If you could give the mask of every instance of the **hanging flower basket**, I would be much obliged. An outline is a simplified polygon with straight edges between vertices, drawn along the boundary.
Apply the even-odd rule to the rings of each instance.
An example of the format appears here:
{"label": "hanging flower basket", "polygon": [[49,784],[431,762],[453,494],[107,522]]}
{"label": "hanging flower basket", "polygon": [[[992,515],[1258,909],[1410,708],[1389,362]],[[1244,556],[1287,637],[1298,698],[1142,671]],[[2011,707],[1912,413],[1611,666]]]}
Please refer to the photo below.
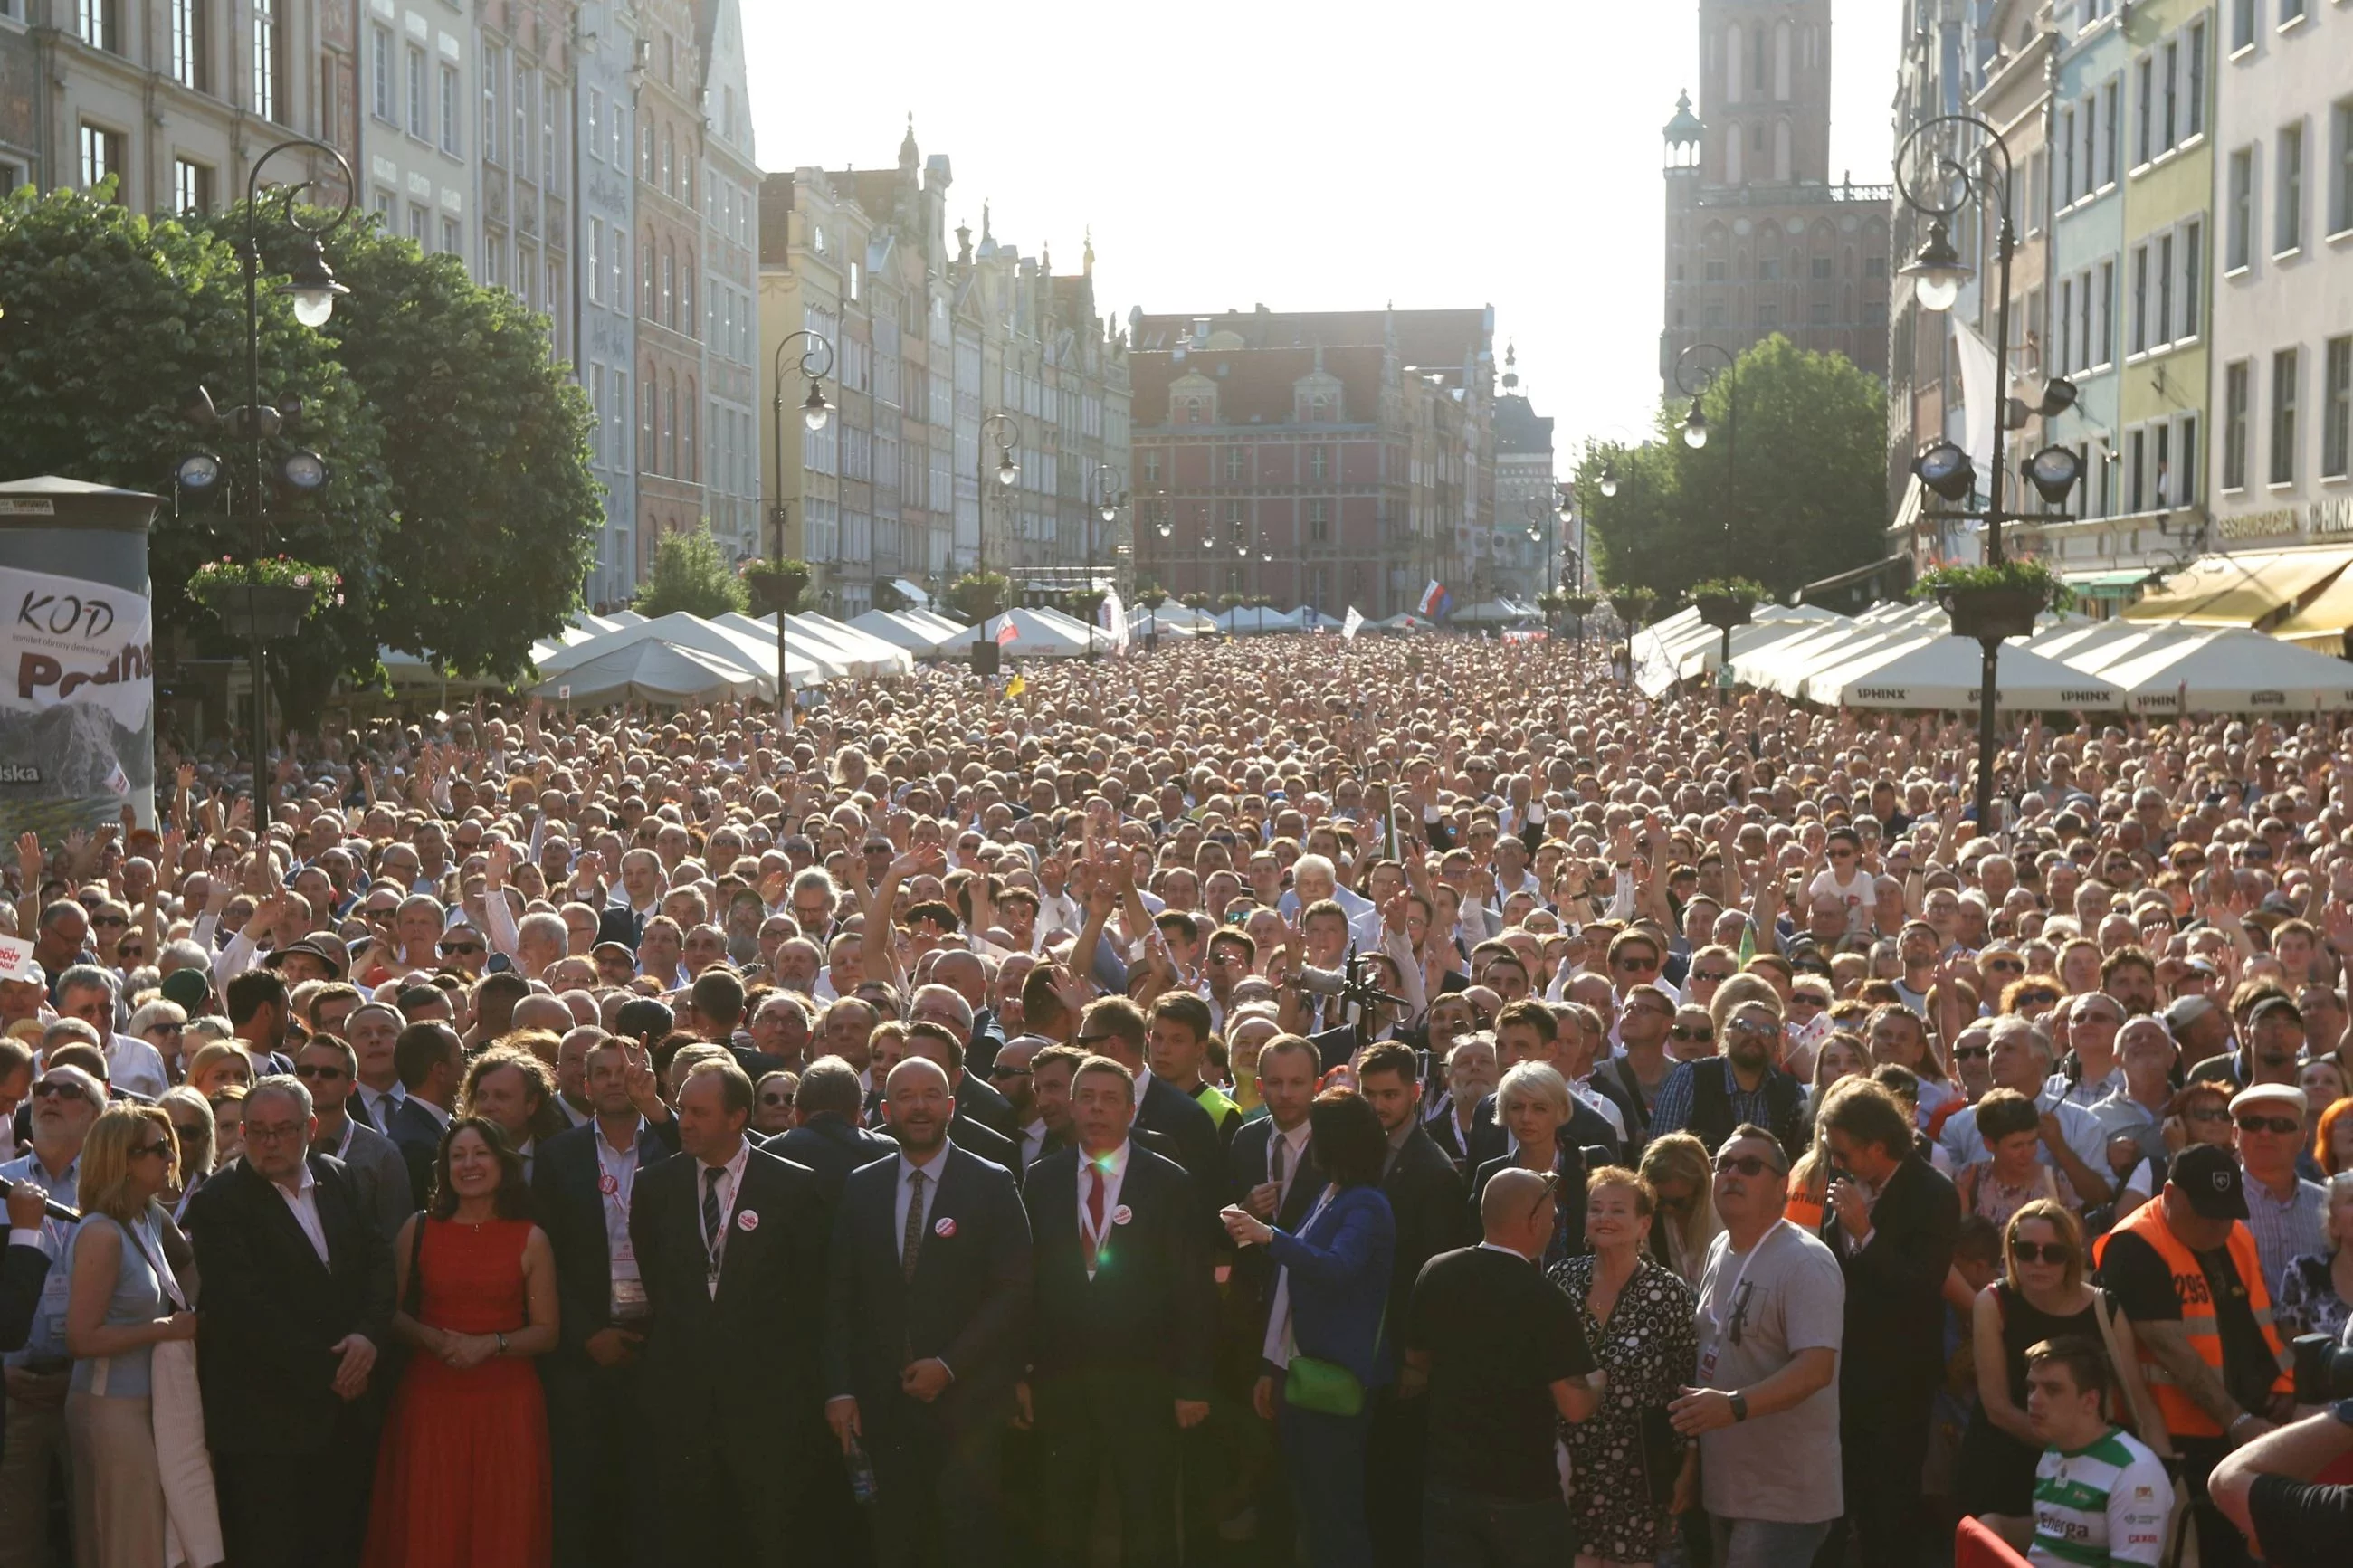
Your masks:
{"label": "hanging flower basket", "polygon": [[2011,559],[1998,565],[1941,568],[1924,574],[1913,588],[1913,596],[1938,602],[1951,616],[1953,635],[1980,640],[1996,640],[2031,635],[2040,614],[2073,597],[2046,563],[2040,561]]}
{"label": "hanging flower basket", "polygon": [[1646,619],[1650,610],[1656,601],[1656,595],[1647,589],[1613,591],[1609,595],[1609,605],[1619,620],[1630,626],[1640,625]]}
{"label": "hanging flower basket", "polygon": [[793,614],[802,610],[813,573],[806,563],[796,560],[777,561],[754,557],[744,562],[737,570],[754,614],[762,616],[777,613]]}
{"label": "hanging flower basket", "polygon": [[1751,624],[1755,605],[1766,597],[1762,585],[1747,579],[1720,579],[1695,584],[1689,592],[1703,623],[1710,627],[1725,630]]}
{"label": "hanging flower basket", "polygon": [[239,638],[295,637],[308,617],[330,603],[340,603],[342,580],[332,569],[280,557],[248,563],[206,563],[192,574],[187,584],[188,595],[219,617],[227,632]]}
{"label": "hanging flower basket", "polygon": [[1596,595],[1585,593],[1572,593],[1562,596],[1563,605],[1569,615],[1581,621],[1591,615],[1599,602]]}

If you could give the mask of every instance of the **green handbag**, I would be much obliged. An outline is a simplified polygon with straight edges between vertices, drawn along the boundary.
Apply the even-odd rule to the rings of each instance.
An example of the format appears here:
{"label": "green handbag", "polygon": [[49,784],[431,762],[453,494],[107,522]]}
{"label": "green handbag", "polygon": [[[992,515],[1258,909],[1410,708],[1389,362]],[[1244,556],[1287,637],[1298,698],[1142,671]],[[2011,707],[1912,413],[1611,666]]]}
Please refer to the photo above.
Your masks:
{"label": "green handbag", "polygon": [[[1355,1417],[1363,1412],[1366,1393],[1360,1380],[1345,1367],[1333,1362],[1293,1353],[1287,1364],[1283,1393],[1286,1405],[1304,1410],[1342,1417]],[[1386,1330],[1386,1308],[1376,1332],[1375,1352],[1377,1355]]]}

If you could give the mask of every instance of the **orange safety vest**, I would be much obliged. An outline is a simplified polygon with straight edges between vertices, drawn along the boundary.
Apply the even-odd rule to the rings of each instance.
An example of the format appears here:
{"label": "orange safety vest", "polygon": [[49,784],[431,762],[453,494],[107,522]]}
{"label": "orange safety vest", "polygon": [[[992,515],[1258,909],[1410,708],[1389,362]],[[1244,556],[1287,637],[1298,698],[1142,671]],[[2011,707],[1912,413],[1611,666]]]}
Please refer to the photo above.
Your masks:
{"label": "orange safety vest", "polygon": [[[2162,1199],[2147,1202],[2094,1245],[2094,1263],[2102,1259],[2112,1235],[2129,1231],[2155,1249],[2166,1264],[2181,1307],[2181,1323],[2196,1353],[2221,1377],[2223,1370],[2223,1351],[2207,1274],[2192,1251],[2170,1229],[2164,1218]],[[2249,1307],[2276,1364],[2273,1391],[2284,1394],[2293,1388],[2292,1363],[2274,1325],[2271,1303],[2252,1233],[2243,1222],[2234,1222],[2226,1243],[2231,1261],[2248,1295]],[[2222,1427],[2174,1381],[2171,1373],[2156,1359],[2146,1338],[2137,1338],[2137,1360],[2171,1436],[2189,1437],[2222,1436]]]}

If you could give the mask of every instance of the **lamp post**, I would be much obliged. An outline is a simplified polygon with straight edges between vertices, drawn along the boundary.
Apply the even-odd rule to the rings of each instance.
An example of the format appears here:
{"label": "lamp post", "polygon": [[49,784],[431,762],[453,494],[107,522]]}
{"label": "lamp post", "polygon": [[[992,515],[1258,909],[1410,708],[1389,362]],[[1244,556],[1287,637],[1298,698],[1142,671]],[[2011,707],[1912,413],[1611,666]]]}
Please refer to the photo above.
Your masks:
{"label": "lamp post", "polygon": [[[1972,269],[1952,244],[1947,219],[1978,200],[1997,208],[1996,405],[1986,504],[1981,511],[1948,511],[1941,517],[1981,519],[1985,525],[1985,558],[1988,567],[2001,566],[2005,430],[2021,427],[2036,413],[2052,417],[2073,404],[2076,390],[2063,379],[2049,380],[2035,409],[2009,395],[2010,272],[2017,243],[2012,207],[2013,164],[2005,139],[1990,123],[1973,115],[1945,115],[1927,121],[1907,136],[1895,159],[1895,182],[1909,208],[1930,219],[1926,242],[1898,275],[1912,279],[1918,306],[1934,314],[1950,310]],[[1978,832],[1991,834],[1999,647],[2008,630],[1981,623],[1976,635],[1982,653],[1975,808]],[[1923,485],[1949,502],[1965,502],[1975,494],[1974,465],[1966,451],[1947,441],[1938,441],[1916,457],[1912,469]],[[2026,464],[2026,476],[2048,505],[2061,503],[2081,477],[2081,462],[2069,448],[2052,445]],[[1956,619],[1956,635],[1971,635]]]}
{"label": "lamp post", "polygon": [[[1720,376],[1726,381],[1725,439],[1727,462],[1724,523],[1726,571],[1732,571],[1735,544],[1734,517],[1739,496],[1737,477],[1736,359],[1730,352],[1712,342],[1694,342],[1678,356],[1674,371],[1678,389],[1692,399],[1683,427],[1683,440],[1694,451],[1706,447],[1711,430],[1700,399]],[[1721,631],[1717,683],[1722,700],[1728,704],[1731,681],[1731,628],[1727,624]],[[1707,366],[1694,357],[1713,354],[1722,360],[1721,369]]]}
{"label": "lamp post", "polygon": [[[299,237],[300,252],[287,280],[275,290],[289,297],[297,323],[316,330],[331,320],[336,299],[351,291],[337,280],[325,258],[323,242],[348,221],[357,189],[349,165],[334,149],[310,138],[295,138],[274,144],[255,160],[248,179],[245,236],[238,249],[245,290],[247,403],[226,412],[216,412],[209,394],[198,388],[199,417],[225,422],[232,438],[248,443],[248,465],[244,479],[256,569],[267,554],[268,498],[272,472],[264,467],[263,443],[285,431],[300,416],[299,404],[265,405],[260,389],[260,177],[265,166],[280,153],[299,149],[331,159],[343,184],[342,205],[322,217],[306,219],[296,205],[319,184],[311,177],[273,191],[280,220]],[[269,829],[268,696],[263,618],[249,600],[247,616],[253,701],[251,740],[255,831],[265,837]],[[316,451],[297,447],[276,467],[275,478],[302,495],[318,491],[330,478],[327,463]],[[175,476],[180,488],[202,493],[228,479],[232,517],[237,481],[217,457],[197,452],[181,460]]]}
{"label": "lamp post", "polygon": [[990,471],[984,455],[992,437],[997,447],[998,458],[993,473],[1000,489],[1009,490],[1018,480],[1021,469],[1013,456],[1013,447],[1020,440],[1021,429],[1018,417],[1003,411],[984,416],[980,427],[983,438],[977,458],[981,470],[977,477],[978,512],[976,575],[987,574],[987,501]]}
{"label": "lamp post", "polygon": [[[799,405],[804,426],[810,435],[824,431],[833,412],[823,393],[821,381],[833,369],[835,352],[828,339],[806,328],[788,334],[778,344],[772,368],[775,389],[772,403],[776,458],[775,500],[770,512],[776,526],[776,559],[780,574],[786,556],[786,545],[789,504],[784,493],[785,353],[797,341],[806,343],[799,359],[799,372],[807,383],[807,394]],[[776,609],[777,664],[777,728],[780,736],[793,732],[795,719],[786,661],[786,614],[780,598]]]}
{"label": "lamp post", "polygon": [[[1110,465],[1098,463],[1090,479],[1090,510],[1085,520],[1087,593],[1092,595],[1095,591],[1096,520],[1107,526],[1115,521],[1118,510],[1126,500],[1126,491],[1113,489],[1120,476]],[[1087,656],[1092,662],[1096,657],[1094,638],[1095,621],[1101,605],[1089,611],[1089,636]]]}

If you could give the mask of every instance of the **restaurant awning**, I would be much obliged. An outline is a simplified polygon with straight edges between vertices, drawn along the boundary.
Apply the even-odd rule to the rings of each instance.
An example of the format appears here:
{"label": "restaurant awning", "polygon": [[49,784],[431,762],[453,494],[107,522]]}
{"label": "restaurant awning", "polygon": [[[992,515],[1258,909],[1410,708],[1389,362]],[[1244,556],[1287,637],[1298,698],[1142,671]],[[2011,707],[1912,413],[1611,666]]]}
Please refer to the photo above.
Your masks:
{"label": "restaurant awning", "polygon": [[2125,597],[2151,579],[2151,573],[2144,569],[2075,572],[2062,574],[2062,581],[2078,595],[2102,598]]}
{"label": "restaurant awning", "polygon": [[2338,548],[2205,556],[2125,610],[2124,617],[2134,622],[2162,622],[2191,626],[2251,628],[2294,605],[2353,563],[2353,555]]}
{"label": "restaurant awning", "polygon": [[2320,592],[2317,597],[2272,629],[2273,637],[2332,655],[2342,654],[2346,631],[2353,626],[2353,571],[2342,574]]}

